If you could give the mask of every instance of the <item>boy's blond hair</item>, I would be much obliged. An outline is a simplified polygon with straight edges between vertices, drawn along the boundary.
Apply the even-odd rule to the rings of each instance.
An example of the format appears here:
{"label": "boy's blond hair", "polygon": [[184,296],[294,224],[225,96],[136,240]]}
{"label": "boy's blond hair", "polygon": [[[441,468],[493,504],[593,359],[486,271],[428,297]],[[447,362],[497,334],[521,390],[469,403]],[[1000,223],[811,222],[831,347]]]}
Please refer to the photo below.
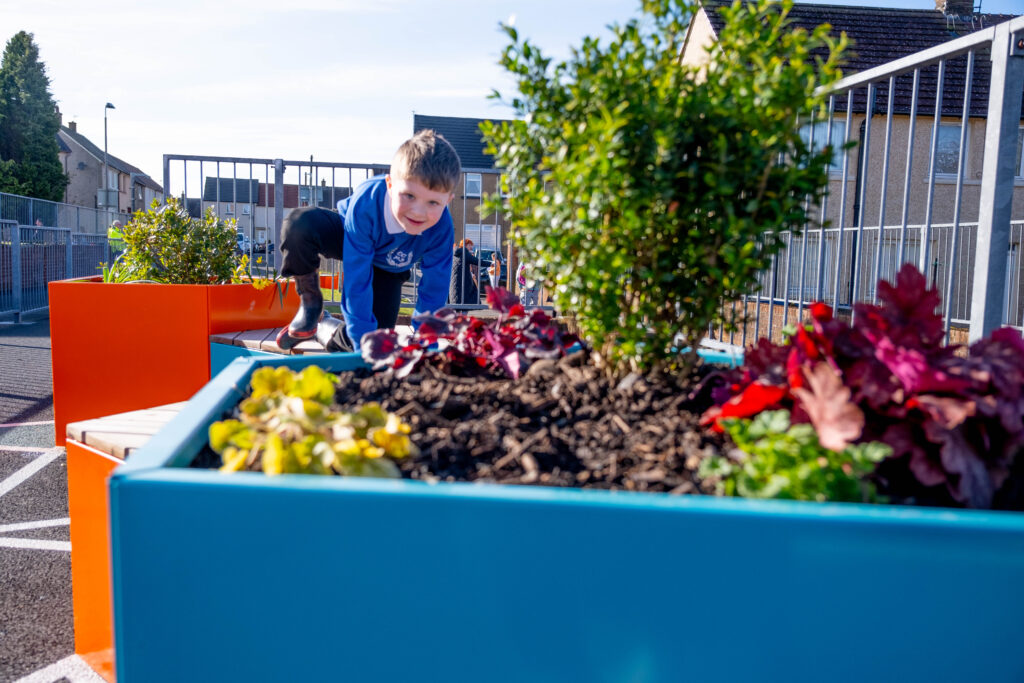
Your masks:
{"label": "boy's blond hair", "polygon": [[401,177],[418,181],[433,191],[452,193],[459,183],[461,172],[461,161],[455,149],[442,135],[431,129],[424,129],[402,144],[397,151],[392,161],[391,172]]}

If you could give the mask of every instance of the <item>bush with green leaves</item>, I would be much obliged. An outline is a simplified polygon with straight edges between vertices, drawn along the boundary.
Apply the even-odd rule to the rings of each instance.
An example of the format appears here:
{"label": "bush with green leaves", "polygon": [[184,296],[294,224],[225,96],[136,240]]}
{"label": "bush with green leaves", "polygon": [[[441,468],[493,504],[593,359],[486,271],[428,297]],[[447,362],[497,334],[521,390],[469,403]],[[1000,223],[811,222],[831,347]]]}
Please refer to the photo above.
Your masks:
{"label": "bush with green leaves", "polygon": [[152,281],[167,284],[222,284],[237,281],[242,270],[237,251],[236,221],[220,219],[209,207],[202,218],[193,218],[176,198],[169,198],[163,207],[154,199],[150,210],[136,212],[128,223],[121,228],[125,249],[112,265],[103,269],[104,282]]}
{"label": "bush with green leaves", "polygon": [[681,49],[689,19],[699,7],[694,0],[644,0],[644,18],[613,26],[608,44],[587,37],[566,62],[554,63],[510,26],[503,27],[511,40],[499,62],[517,79],[519,93],[509,101],[519,120],[481,126],[490,151],[504,172],[506,197],[489,196],[486,210],[505,212],[514,227],[512,236],[535,272],[544,277],[559,310],[575,312],[581,330],[613,370],[672,368],[693,357],[678,355],[680,346],[695,347],[718,315],[720,304],[748,292],[781,244],[766,232],[800,231],[826,187],[830,150],[810,149],[800,137],[800,123],[825,106],[821,88],[838,79],[846,38],[833,39],[826,24],[811,32],[793,28],[786,18],[792,3],[757,0],[722,9],[725,27],[709,50],[706,67],[681,63]]}
{"label": "bush with green leaves", "polygon": [[840,452],[821,446],[813,424],[791,424],[788,410],[763,411],[752,419],[723,419],[723,425],[738,449],[726,456],[713,456],[701,462],[700,475],[719,495],[816,501],[873,502],[877,500],[875,488],[869,478],[877,464],[892,453],[892,448],[879,441],[850,445]]}

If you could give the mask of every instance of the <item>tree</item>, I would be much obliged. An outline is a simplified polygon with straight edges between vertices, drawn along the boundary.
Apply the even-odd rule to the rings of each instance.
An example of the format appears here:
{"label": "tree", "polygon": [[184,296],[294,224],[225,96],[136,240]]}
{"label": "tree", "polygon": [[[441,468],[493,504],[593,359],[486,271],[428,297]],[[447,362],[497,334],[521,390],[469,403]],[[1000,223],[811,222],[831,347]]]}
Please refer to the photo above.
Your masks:
{"label": "tree", "polygon": [[8,40],[0,66],[0,186],[37,198],[61,201],[68,179],[61,167],[56,136],[60,125],[55,102],[49,90],[50,82],[31,34],[21,31]]}
{"label": "tree", "polygon": [[24,194],[24,188],[15,175],[15,169],[16,165],[14,161],[0,159],[0,192],[16,194]]}

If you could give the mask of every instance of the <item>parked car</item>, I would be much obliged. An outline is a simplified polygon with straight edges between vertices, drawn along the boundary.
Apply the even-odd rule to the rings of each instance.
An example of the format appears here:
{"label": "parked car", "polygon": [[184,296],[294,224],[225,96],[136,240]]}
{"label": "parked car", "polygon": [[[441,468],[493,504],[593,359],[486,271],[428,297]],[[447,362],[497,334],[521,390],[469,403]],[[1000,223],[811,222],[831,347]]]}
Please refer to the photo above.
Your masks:
{"label": "parked car", "polygon": [[240,231],[237,235],[237,251],[241,254],[245,254],[249,253],[251,245],[250,238]]}

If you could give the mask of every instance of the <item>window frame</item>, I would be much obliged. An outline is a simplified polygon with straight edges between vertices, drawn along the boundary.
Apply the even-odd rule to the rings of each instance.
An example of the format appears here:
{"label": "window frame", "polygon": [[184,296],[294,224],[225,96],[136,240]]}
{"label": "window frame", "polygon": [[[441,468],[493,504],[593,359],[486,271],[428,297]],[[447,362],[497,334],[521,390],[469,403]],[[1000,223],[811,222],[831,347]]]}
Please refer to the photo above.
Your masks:
{"label": "window frame", "polygon": [[[936,178],[951,179],[956,179],[959,169],[957,165],[960,162],[958,158],[954,160],[954,166],[952,170],[945,170],[939,167],[938,160],[939,149],[941,150],[943,130],[956,132],[955,143],[958,150],[962,125],[968,125],[968,134],[965,139],[963,154],[964,158],[964,174],[965,180],[968,176],[967,161],[969,160],[970,146],[970,135],[969,122],[959,122],[939,122],[939,136],[938,145],[936,149],[936,160],[934,173]],[[929,145],[932,143],[929,137]],[[929,146],[929,154],[932,151]]]}
{"label": "window frame", "polygon": [[1020,125],[1018,128],[1017,153],[1017,163],[1015,173],[1015,179],[1024,180],[1024,125]]}
{"label": "window frame", "polygon": [[816,140],[812,141],[810,136],[812,124],[808,123],[801,125],[800,134],[805,144],[810,144],[816,150],[824,146],[828,140],[828,131],[823,127],[830,123],[832,130],[832,137],[831,144],[833,148],[832,157],[828,169],[829,175],[838,175],[842,173],[843,165],[843,156],[851,151],[844,148],[846,128],[846,117],[841,118],[833,118],[830,122],[826,120],[813,122]]}
{"label": "window frame", "polygon": [[[467,197],[482,197],[482,173],[466,173],[464,177],[464,195]],[[470,190],[470,183],[471,179],[476,181],[477,189],[475,193]]]}
{"label": "window frame", "polygon": [[[497,223],[487,224],[467,224],[463,224],[463,238],[472,240],[478,253],[482,250],[495,251],[500,251],[500,235],[501,225]],[[483,242],[484,235],[493,235],[493,244]]]}

